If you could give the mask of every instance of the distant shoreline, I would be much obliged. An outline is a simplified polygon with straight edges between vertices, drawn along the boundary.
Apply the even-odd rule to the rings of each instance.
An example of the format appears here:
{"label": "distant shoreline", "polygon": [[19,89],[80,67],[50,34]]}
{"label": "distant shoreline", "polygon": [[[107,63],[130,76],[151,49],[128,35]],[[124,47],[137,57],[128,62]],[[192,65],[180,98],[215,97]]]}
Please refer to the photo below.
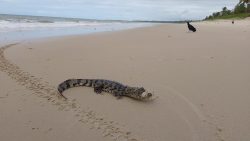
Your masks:
{"label": "distant shoreline", "polygon": [[[64,17],[42,16],[26,15],[7,14],[0,14],[0,19],[1,21],[4,16],[7,17],[24,18],[30,19],[34,19],[39,18],[44,19],[59,20],[57,21],[65,20],[77,22],[82,21],[100,22],[113,22],[130,23],[135,23],[139,22],[140,24],[140,22],[147,23],[182,23],[186,22],[186,20],[172,21],[156,20],[115,20],[109,19],[105,20],[97,19],[92,19],[76,18]],[[202,21],[200,20],[191,20],[194,21]]]}

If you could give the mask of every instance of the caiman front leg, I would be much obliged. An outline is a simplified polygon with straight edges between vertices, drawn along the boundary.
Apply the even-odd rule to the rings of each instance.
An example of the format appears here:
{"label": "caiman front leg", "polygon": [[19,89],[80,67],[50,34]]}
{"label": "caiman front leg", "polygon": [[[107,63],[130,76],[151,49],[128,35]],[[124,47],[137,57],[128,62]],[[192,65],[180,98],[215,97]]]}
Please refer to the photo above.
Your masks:
{"label": "caiman front leg", "polygon": [[102,84],[100,85],[98,85],[94,86],[94,92],[98,94],[99,94],[103,91],[104,85]]}
{"label": "caiman front leg", "polygon": [[118,99],[121,99],[124,94],[122,93],[124,92],[118,91],[116,92],[114,92],[114,96]]}

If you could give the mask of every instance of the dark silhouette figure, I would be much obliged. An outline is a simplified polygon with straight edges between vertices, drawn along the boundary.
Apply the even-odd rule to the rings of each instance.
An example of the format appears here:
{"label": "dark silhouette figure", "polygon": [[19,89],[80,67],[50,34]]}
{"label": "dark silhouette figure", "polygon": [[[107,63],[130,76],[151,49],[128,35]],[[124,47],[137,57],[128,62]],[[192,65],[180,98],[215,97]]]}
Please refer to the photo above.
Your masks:
{"label": "dark silhouette figure", "polygon": [[232,20],[232,24],[234,24],[234,20]]}
{"label": "dark silhouette figure", "polygon": [[188,21],[187,23],[189,31],[191,31],[196,32],[196,28],[192,26]]}

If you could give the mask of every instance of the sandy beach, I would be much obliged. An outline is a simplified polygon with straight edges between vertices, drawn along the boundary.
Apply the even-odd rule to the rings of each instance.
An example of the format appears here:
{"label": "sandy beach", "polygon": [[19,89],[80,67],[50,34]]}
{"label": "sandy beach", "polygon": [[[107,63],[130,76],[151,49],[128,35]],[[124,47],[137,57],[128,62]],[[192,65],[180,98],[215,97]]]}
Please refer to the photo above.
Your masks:
{"label": "sandy beach", "polygon": [[[249,41],[250,37],[250,19],[236,21],[233,26],[230,21],[220,21],[191,23],[198,28],[196,33],[188,32],[186,24],[164,24],[151,27],[146,27],[120,31],[96,33],[90,35],[57,37],[19,42],[5,46],[0,48],[0,126],[0,139],[7,141],[45,141],[52,141],[56,140],[65,141],[72,140],[107,141],[111,140],[122,141],[246,141],[250,139],[250,49]],[[142,86],[159,98],[152,101],[142,102],[125,97],[118,99],[107,93],[100,95],[95,94],[92,88],[82,87],[72,88],[63,93],[69,99],[65,100],[56,93],[58,84],[69,78],[89,78],[114,80],[130,86]]]}

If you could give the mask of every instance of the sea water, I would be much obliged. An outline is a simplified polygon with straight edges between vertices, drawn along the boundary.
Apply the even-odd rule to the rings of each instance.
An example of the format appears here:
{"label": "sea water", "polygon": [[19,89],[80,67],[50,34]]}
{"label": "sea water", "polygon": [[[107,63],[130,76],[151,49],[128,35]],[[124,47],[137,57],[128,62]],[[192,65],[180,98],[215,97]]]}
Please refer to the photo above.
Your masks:
{"label": "sea water", "polygon": [[153,25],[152,23],[134,22],[123,21],[97,20],[92,20],[72,18],[47,17],[35,16],[12,15],[0,14],[0,45],[2,45],[10,43],[23,41],[33,39],[43,38],[50,37],[58,36],[75,35],[80,35],[108,31],[114,31],[128,29]]}

